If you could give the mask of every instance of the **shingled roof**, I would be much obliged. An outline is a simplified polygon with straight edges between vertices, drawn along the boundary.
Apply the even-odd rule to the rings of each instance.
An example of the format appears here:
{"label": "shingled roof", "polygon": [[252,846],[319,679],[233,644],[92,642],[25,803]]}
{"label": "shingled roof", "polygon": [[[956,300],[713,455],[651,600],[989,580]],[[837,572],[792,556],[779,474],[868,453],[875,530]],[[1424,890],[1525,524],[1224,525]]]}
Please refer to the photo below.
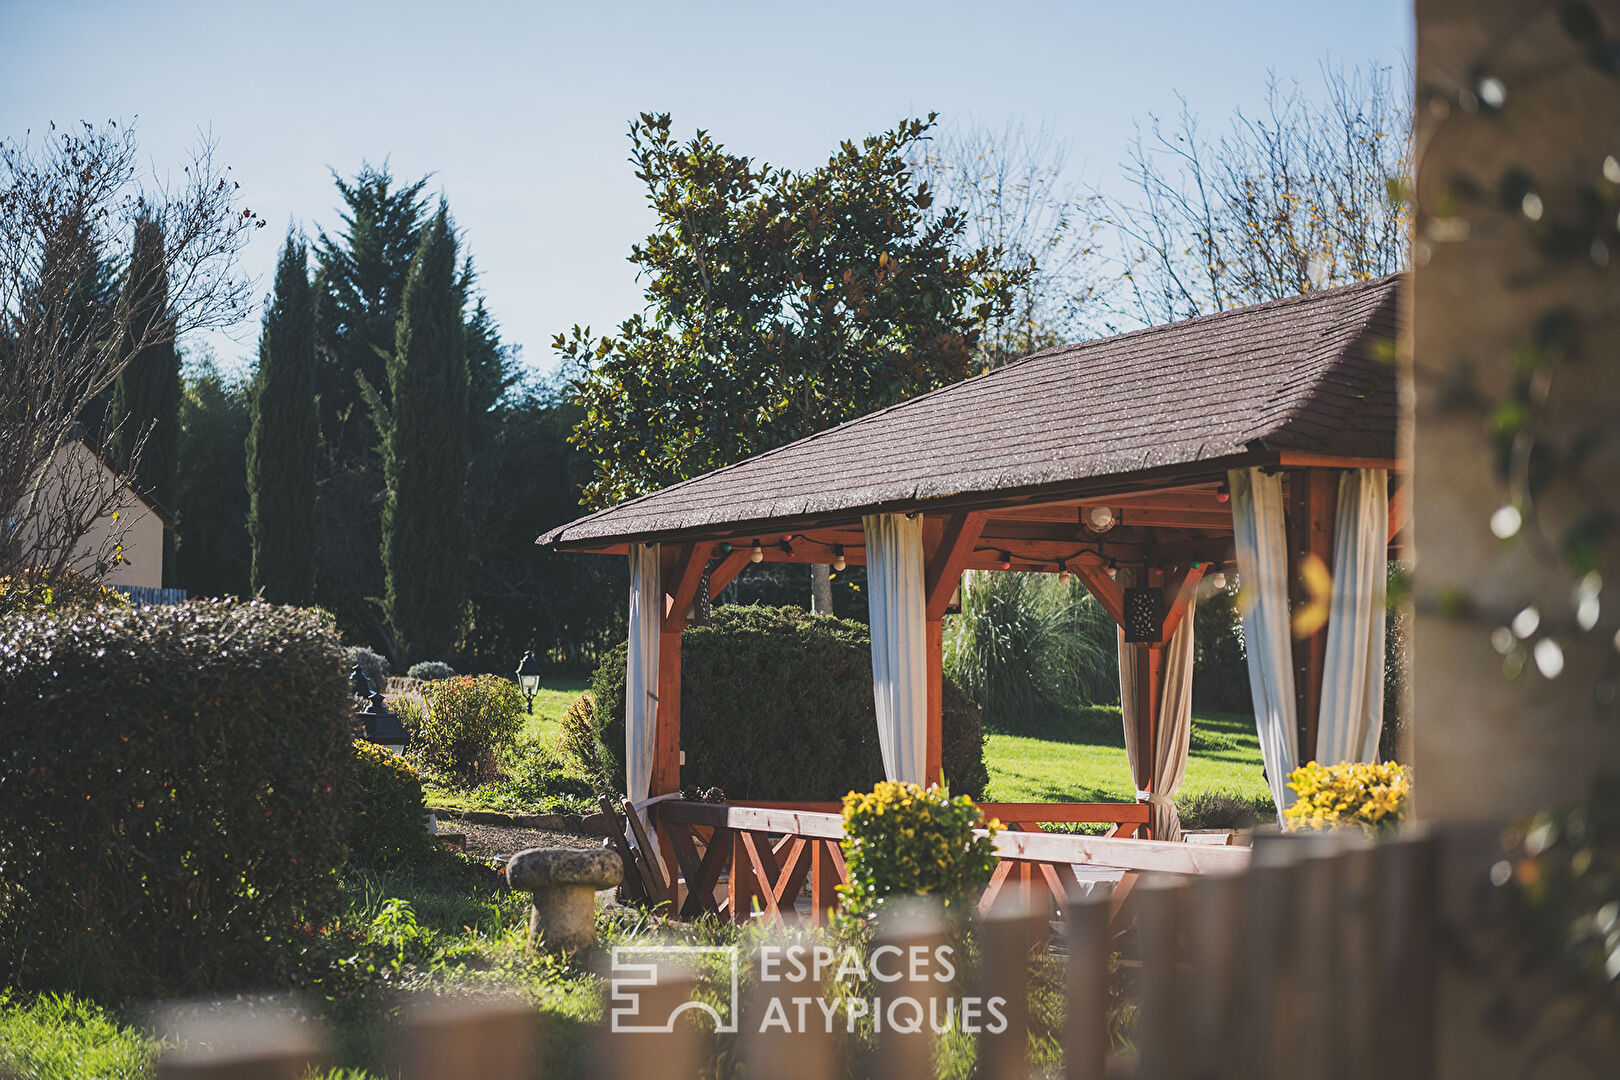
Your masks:
{"label": "shingled roof", "polygon": [[1383,278],[1052,349],[553,529],[537,542],[560,547],[591,547],[709,528],[827,515],[852,516],[871,509],[925,508],[932,501],[1063,485],[1280,451],[1393,461],[1397,413],[1395,371],[1388,352],[1396,336],[1398,274]]}

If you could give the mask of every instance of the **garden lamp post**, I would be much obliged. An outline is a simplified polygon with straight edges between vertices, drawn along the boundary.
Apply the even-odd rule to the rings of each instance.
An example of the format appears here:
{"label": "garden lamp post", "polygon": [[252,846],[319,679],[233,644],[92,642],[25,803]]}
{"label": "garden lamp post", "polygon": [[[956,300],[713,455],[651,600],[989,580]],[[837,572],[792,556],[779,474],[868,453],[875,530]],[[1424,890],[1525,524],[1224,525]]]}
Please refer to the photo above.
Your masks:
{"label": "garden lamp post", "polygon": [[532,712],[533,699],[539,687],[541,671],[541,664],[532,652],[526,652],[517,669],[517,680],[527,699],[527,710]]}
{"label": "garden lamp post", "polygon": [[355,695],[366,699],[366,705],[359,715],[364,725],[362,737],[396,754],[402,755],[410,737],[397,716],[388,708],[382,693],[373,687],[369,678],[357,664],[351,675],[351,684]]}

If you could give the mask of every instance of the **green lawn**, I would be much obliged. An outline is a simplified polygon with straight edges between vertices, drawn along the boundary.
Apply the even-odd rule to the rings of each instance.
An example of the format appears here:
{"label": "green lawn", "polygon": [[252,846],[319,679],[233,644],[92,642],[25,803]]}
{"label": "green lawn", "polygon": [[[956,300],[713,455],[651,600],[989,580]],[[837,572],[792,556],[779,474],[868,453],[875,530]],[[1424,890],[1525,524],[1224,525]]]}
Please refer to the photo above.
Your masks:
{"label": "green lawn", "polygon": [[[1020,733],[987,731],[985,759],[991,779],[986,799],[1001,802],[1060,802],[1133,801],[1135,789],[1126,763],[1120,714],[1118,707],[1093,707],[1075,717],[1046,720],[1020,725]],[[1223,791],[1247,797],[1268,797],[1253,718],[1244,714],[1212,713],[1196,717],[1187,773],[1180,795],[1189,796],[1205,791]]]}
{"label": "green lawn", "polygon": [[547,678],[536,694],[525,730],[526,735],[553,743],[559,735],[561,717],[574,700],[590,686],[589,678],[584,676]]}

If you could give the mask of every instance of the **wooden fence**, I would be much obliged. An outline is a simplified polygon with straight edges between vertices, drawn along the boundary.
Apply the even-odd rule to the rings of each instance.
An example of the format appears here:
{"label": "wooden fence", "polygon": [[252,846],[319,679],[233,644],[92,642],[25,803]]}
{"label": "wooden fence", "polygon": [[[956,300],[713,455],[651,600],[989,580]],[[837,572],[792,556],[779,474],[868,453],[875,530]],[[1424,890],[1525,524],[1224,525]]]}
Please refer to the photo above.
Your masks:
{"label": "wooden fence", "polygon": [[[709,804],[674,800],[650,807],[660,833],[668,839],[678,876],[680,887],[661,886],[681,918],[713,914],[735,921],[757,916],[770,923],[796,922],[795,903],[809,882],[808,922],[823,926],[836,902],[836,885],[848,881],[839,844],[845,834],[836,803],[791,803]],[[997,866],[980,903],[988,911],[1008,889],[1018,893],[1024,905],[1061,914],[1067,903],[1084,892],[1074,870],[1076,866],[1124,871],[1110,901],[1116,918],[1122,911],[1140,872],[1195,874],[1216,870],[1237,871],[1247,864],[1248,850],[1126,839],[1147,827],[1147,807],[1139,804],[984,804],[983,813],[1010,826],[996,837]],[[1080,823],[1112,825],[1107,837],[1038,831],[1041,823]],[[723,875],[727,882],[724,896],[716,895]]]}
{"label": "wooden fence", "polygon": [[[1124,1077],[1145,1080],[1360,1080],[1422,1080],[1433,1074],[1436,844],[1416,834],[1374,845],[1338,837],[1261,839],[1249,866],[1190,875],[1150,874],[1136,891],[1134,930],[1122,938],[1111,930],[1107,901],[1082,898],[1067,901],[1059,954],[1065,970],[1064,1075],[1072,1080]],[[871,1060],[846,1058],[841,1036],[814,1025],[792,1032],[759,1023],[763,998],[820,991],[805,983],[773,989],[744,976],[739,1034],[715,1035],[704,1024],[672,1023],[670,1032],[600,1034],[599,1075],[615,1080],[731,1076],[826,1080],[843,1074],[914,1080],[934,1075],[934,1037],[882,1027]],[[390,1074],[405,1080],[501,1080],[560,1075],[537,1057],[541,1019],[515,1000],[432,1003],[410,1011],[392,1040],[396,1065]],[[982,963],[947,992],[1000,1000],[1006,1026],[977,1035],[978,1075],[990,1080],[1024,1080],[1032,1074],[1027,1052],[1029,941],[1044,913],[1004,902],[981,914],[976,929]],[[300,1077],[310,1058],[308,1029],[239,1049],[217,1038],[170,1052],[158,1065],[160,1078],[275,1079]],[[1113,1046],[1108,1025],[1111,971],[1120,944],[1136,1007],[1131,1049]],[[884,924],[877,944],[903,947],[942,941],[946,925],[936,917],[913,914]],[[689,977],[671,973],[643,989],[642,1014],[666,1017],[692,998]],[[902,980],[878,986],[878,1006],[906,998],[927,1003],[944,991],[938,982]]]}

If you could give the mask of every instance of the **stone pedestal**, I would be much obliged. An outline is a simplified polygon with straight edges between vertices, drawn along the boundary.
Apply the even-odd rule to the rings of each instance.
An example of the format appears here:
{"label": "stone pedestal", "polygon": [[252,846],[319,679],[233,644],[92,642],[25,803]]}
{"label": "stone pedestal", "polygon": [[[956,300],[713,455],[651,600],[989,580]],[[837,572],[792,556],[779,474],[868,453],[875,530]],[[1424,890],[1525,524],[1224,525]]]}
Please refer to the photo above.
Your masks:
{"label": "stone pedestal", "polygon": [[622,878],[622,864],[617,854],[606,849],[538,848],[518,852],[508,861],[507,878],[512,889],[532,894],[529,947],[569,951],[595,944],[594,905],[596,891],[617,886]]}

